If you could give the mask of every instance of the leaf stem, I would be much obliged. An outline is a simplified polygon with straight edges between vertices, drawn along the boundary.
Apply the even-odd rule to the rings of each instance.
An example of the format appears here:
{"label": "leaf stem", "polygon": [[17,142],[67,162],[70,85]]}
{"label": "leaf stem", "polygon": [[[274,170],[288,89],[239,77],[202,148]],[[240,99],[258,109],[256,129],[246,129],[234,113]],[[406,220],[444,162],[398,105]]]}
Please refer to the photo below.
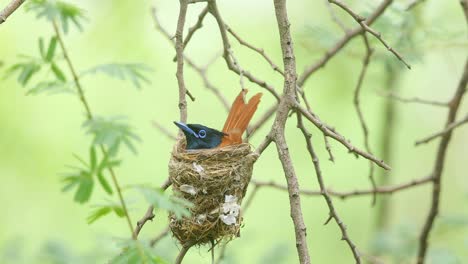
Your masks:
{"label": "leaf stem", "polygon": [[[75,70],[66,48],[56,21],[54,20],[52,23],[54,30],[56,36],[70,71],[73,77],[74,82],[76,86],[79,98],[82,103],[84,107],[86,112],[86,116],[88,120],[93,120],[93,114],[84,94],[84,91],[79,80],[79,78]],[[131,219],[127,209],[127,207],[123,198],[122,192],[115,173],[113,169],[109,166],[108,170],[112,178],[113,183],[119,197],[120,202],[124,212],[129,227],[132,235],[132,238],[136,240]],[[107,156],[107,152],[104,146],[101,143],[100,148],[104,156]]]}

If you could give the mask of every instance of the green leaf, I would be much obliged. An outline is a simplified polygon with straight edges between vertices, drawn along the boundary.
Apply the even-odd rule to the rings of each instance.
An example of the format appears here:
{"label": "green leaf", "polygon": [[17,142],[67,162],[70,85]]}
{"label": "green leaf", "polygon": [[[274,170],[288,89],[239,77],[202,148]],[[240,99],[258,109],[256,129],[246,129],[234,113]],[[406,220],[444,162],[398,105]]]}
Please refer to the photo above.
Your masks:
{"label": "green leaf", "polygon": [[151,83],[145,75],[153,71],[152,69],[144,64],[128,64],[111,63],[107,64],[104,64],[96,66],[84,72],[82,76],[89,74],[104,74],[112,78],[115,78],[119,80],[130,80],[135,87],[139,89],[142,87],[142,83],[150,84]]}
{"label": "green leaf", "polygon": [[61,1],[45,0],[29,0],[26,6],[27,11],[31,11],[35,13],[37,18],[45,18],[50,22],[55,21],[59,21],[65,34],[68,33],[69,27],[68,25],[70,20],[75,25],[78,30],[82,31],[81,21],[85,20],[84,10],[72,4],[65,2]]}
{"label": "green leaf", "polygon": [[39,50],[42,58],[45,59],[46,55],[45,54],[44,42],[42,37],[40,37],[38,42],[39,44]]}
{"label": "green leaf", "polygon": [[43,93],[53,94],[62,93],[67,93],[76,94],[76,92],[73,88],[74,84],[72,83],[68,83],[60,81],[42,81],[33,86],[32,88],[27,91],[26,95],[37,95]]}
{"label": "green leaf", "polygon": [[121,117],[106,118],[100,117],[96,117],[91,120],[84,122],[83,126],[88,134],[93,134],[93,144],[96,145],[102,144],[106,146],[109,150],[109,155],[114,156],[118,151],[118,147],[122,141],[127,146],[129,150],[136,154],[136,150],[134,146],[134,141],[140,141],[140,139],[137,135],[133,133],[132,128],[127,124],[124,121]]}
{"label": "green leaf", "polygon": [[63,180],[65,185],[61,191],[68,191],[77,185],[77,189],[74,196],[74,200],[79,203],[84,203],[88,201],[91,196],[93,189],[94,182],[91,176],[88,171],[81,170],[76,173],[67,174]]}
{"label": "green leaf", "polygon": [[53,59],[55,53],[57,41],[57,37],[55,36],[53,36],[50,41],[49,44],[47,52],[45,59],[48,63],[49,62]]}
{"label": "green leaf", "polygon": [[100,218],[112,212],[111,208],[107,207],[101,207],[91,212],[91,213],[87,218],[87,223],[90,224],[91,224]]}
{"label": "green leaf", "polygon": [[20,72],[19,73],[17,80],[22,86],[26,86],[28,82],[34,74],[38,72],[41,68],[40,64],[39,64],[33,59],[29,58],[29,61],[15,64],[8,68],[5,73],[4,78],[6,78],[12,75],[16,72]]}
{"label": "green leaf", "polygon": [[105,178],[103,174],[104,173],[97,173],[97,177],[101,185],[106,192],[110,195],[114,194],[113,193],[112,189],[110,185]]}
{"label": "green leaf", "polygon": [[146,200],[156,208],[160,208],[171,212],[179,219],[183,217],[190,216],[190,211],[187,209],[190,208],[194,205],[188,201],[184,199],[173,196],[170,196],[164,193],[162,189],[140,186],[135,187],[142,193]]}
{"label": "green leaf", "polygon": [[145,244],[139,241],[127,241],[126,245],[122,252],[117,256],[112,259],[109,263],[112,264],[167,264],[169,263],[154,253],[152,248]]}
{"label": "green leaf", "polygon": [[90,150],[90,167],[91,171],[94,171],[97,167],[97,160],[96,151],[94,147],[91,147]]}
{"label": "green leaf", "polygon": [[51,68],[55,76],[56,76],[58,80],[64,83],[65,81],[66,83],[66,78],[64,74],[60,68],[53,62],[51,64]]}

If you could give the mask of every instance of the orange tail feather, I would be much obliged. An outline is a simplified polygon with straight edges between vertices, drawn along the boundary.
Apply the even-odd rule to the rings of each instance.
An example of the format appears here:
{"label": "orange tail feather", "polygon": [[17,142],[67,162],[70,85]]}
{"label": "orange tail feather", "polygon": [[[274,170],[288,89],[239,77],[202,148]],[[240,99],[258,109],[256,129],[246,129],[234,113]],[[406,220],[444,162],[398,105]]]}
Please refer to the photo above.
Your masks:
{"label": "orange tail feather", "polygon": [[236,98],[231,108],[230,112],[223,128],[223,132],[227,134],[223,139],[219,147],[230,145],[242,143],[242,135],[247,128],[249,123],[255,112],[261,99],[262,93],[259,93],[252,97],[246,105],[245,100],[245,96],[248,90],[242,90],[240,94]]}

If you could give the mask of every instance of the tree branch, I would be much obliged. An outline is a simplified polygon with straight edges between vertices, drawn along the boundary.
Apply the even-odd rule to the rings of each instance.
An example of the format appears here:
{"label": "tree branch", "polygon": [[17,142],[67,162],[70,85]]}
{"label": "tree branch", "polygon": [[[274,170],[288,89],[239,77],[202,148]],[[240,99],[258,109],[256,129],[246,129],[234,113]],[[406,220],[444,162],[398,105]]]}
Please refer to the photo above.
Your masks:
{"label": "tree branch", "polygon": [[320,188],[320,193],[324,198],[328,206],[329,210],[329,219],[324,223],[326,224],[333,218],[336,222],[340,229],[342,234],[342,240],[345,240],[350,248],[357,264],[360,264],[361,262],[360,256],[357,247],[349,237],[345,225],[338,215],[334,206],[331,198],[327,192],[320,167],[319,160],[313,148],[311,141],[311,135],[306,129],[303,123],[301,114],[297,112],[297,125],[303,134],[306,142],[307,149],[313,162],[314,167]]}
{"label": "tree branch", "polygon": [[[175,36],[176,42],[175,40],[175,45],[177,61],[177,70],[176,74],[179,90],[179,103],[180,117],[180,121],[186,123],[187,121],[187,102],[185,97],[187,89],[186,88],[184,78],[184,60],[183,49],[184,51],[183,32],[185,23],[188,4],[187,0],[179,0],[180,4],[179,15]],[[183,132],[179,131],[179,135]]]}
{"label": "tree branch", "polygon": [[417,97],[407,98],[402,97],[398,95],[391,91],[387,92],[378,92],[379,95],[401,102],[406,103],[415,103],[429,105],[441,107],[449,107],[448,103],[430,100],[422,99]]}
{"label": "tree branch", "polygon": [[421,144],[428,143],[433,140],[446,134],[450,132],[454,129],[458,127],[464,125],[462,124],[468,123],[468,113],[462,120],[455,122],[451,123],[443,130],[425,138],[420,140],[415,143],[416,146]]}
{"label": "tree branch", "polygon": [[0,12],[0,24],[3,24],[10,15],[14,12],[23,4],[25,0],[13,0],[1,11]]}
{"label": "tree branch", "polygon": [[287,13],[286,0],[274,0],[274,4],[280,39],[283,58],[284,70],[285,73],[283,95],[280,100],[275,121],[271,130],[271,134],[273,137],[277,147],[278,156],[281,162],[287,183],[290,203],[290,214],[294,224],[296,242],[296,246],[299,258],[300,264],[310,264],[310,259],[306,236],[306,228],[302,213],[299,191],[299,185],[289,152],[285,136],[285,125],[288,117],[288,113],[295,103],[296,83],[297,78],[295,57],[293,49],[293,44],[290,32],[290,25]]}
{"label": "tree branch", "polygon": [[[361,26],[349,31],[345,34],[341,40],[340,40],[331,48],[323,55],[323,57],[313,64],[307,67],[304,71],[299,77],[297,81],[298,86],[303,87],[305,83],[312,74],[322,67],[332,58],[343,48],[355,37],[363,33],[366,30]],[[380,17],[393,1],[394,0],[383,0],[382,2],[374,11],[364,22],[368,26],[372,25],[378,17]]]}

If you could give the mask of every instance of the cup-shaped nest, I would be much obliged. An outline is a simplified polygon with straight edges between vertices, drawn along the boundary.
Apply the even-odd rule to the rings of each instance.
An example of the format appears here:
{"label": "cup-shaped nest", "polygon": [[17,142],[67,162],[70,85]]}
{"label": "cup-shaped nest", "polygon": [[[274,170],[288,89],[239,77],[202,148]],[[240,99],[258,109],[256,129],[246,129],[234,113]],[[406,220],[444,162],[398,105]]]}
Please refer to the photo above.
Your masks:
{"label": "cup-shaped nest", "polygon": [[173,214],[169,215],[171,232],[183,244],[203,244],[211,241],[238,236],[242,220],[240,212],[240,205],[245,194],[252,175],[253,164],[258,156],[251,151],[250,145],[246,143],[213,149],[201,150],[185,150],[185,141],[179,141],[174,148],[169,165],[169,173],[174,195],[187,200],[194,204],[189,209],[192,215],[178,220]]}

